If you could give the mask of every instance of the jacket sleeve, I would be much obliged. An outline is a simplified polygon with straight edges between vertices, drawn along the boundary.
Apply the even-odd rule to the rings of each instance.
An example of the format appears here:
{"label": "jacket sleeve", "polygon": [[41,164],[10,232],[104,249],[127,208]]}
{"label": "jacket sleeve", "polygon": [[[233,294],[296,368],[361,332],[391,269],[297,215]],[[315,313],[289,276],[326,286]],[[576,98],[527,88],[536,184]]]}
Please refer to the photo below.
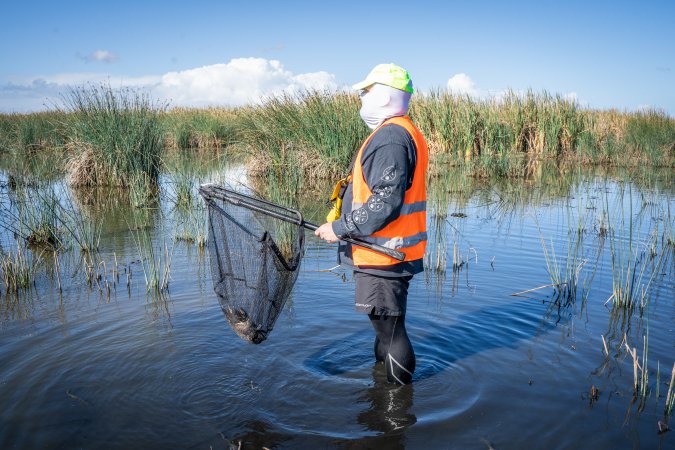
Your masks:
{"label": "jacket sleeve", "polygon": [[404,141],[392,137],[392,131],[390,130],[378,139],[373,138],[363,153],[361,163],[365,180],[372,194],[364,205],[355,205],[351,212],[342,215],[338,221],[333,222],[333,229],[337,236],[363,237],[368,236],[380,230],[399,216],[403,203],[408,181],[410,167],[409,150]]}

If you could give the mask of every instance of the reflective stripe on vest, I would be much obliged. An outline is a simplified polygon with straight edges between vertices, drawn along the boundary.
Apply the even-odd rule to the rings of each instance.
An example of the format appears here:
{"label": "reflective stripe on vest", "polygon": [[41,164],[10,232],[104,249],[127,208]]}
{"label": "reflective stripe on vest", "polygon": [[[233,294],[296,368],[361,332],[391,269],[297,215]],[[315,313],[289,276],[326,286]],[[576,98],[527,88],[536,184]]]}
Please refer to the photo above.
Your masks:
{"label": "reflective stripe on vest", "polygon": [[[373,195],[365,180],[361,163],[363,151],[373,136],[381,127],[394,124],[401,126],[411,135],[416,148],[416,164],[411,187],[405,192],[404,201],[398,217],[383,228],[369,236],[362,239],[404,252],[406,256],[405,261],[413,261],[423,258],[426,247],[426,172],[428,164],[428,150],[426,142],[420,131],[415,127],[407,116],[390,118],[372,132],[359,149],[355,162],[352,179],[353,187],[353,193],[352,212],[367,203],[369,198]],[[388,256],[357,246],[352,246],[352,254],[354,263],[358,266],[386,266],[401,263]]]}
{"label": "reflective stripe on vest", "polygon": [[[419,212],[426,211],[426,201],[421,201],[408,204],[403,204],[401,208],[400,215],[405,215],[410,214],[414,212]],[[359,203],[353,202],[352,205],[353,210],[363,207],[364,205],[363,203]]]}
{"label": "reflective stripe on vest", "polygon": [[371,237],[360,238],[363,240],[370,243],[380,245],[388,248],[395,249],[399,249],[407,247],[411,247],[423,241],[427,240],[427,232],[422,232],[415,235],[407,237],[396,237],[392,238],[378,237]]}

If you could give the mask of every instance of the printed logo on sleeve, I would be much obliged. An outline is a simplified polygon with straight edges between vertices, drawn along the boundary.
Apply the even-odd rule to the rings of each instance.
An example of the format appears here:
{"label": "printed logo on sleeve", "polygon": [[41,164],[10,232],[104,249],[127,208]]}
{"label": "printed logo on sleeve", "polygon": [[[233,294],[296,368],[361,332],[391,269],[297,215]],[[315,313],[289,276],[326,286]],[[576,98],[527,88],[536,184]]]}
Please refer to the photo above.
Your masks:
{"label": "printed logo on sleeve", "polygon": [[354,223],[361,225],[366,223],[368,219],[368,213],[366,209],[364,208],[361,208],[354,210],[352,214]]}
{"label": "printed logo on sleeve", "polygon": [[393,190],[392,186],[386,186],[382,187],[377,187],[373,189],[373,193],[377,196],[382,199],[390,197],[393,191]]}
{"label": "printed logo on sleeve", "polygon": [[346,214],[345,217],[345,225],[348,231],[352,231],[355,230],[356,226],[354,223],[352,216],[352,214]]}
{"label": "printed logo on sleeve", "polygon": [[396,170],[395,166],[392,165],[384,169],[383,174],[381,178],[384,181],[392,181],[395,179],[396,175]]}
{"label": "printed logo on sleeve", "polygon": [[376,212],[382,210],[384,206],[384,203],[381,198],[377,195],[373,195],[368,199],[367,206],[368,204],[368,209],[374,212]]}

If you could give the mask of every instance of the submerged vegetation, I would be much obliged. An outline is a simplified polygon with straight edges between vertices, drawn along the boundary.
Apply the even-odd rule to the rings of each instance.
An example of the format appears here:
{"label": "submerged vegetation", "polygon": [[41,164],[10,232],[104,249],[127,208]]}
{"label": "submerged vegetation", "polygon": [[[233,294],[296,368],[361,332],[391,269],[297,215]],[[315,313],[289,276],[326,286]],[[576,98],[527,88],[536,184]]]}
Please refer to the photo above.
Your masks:
{"label": "submerged vegetation", "polygon": [[19,245],[13,252],[11,251],[6,254],[0,251],[0,272],[2,281],[7,292],[17,292],[22,289],[26,289],[30,287],[34,281],[35,274],[41,257],[40,253],[29,252],[23,245]]}

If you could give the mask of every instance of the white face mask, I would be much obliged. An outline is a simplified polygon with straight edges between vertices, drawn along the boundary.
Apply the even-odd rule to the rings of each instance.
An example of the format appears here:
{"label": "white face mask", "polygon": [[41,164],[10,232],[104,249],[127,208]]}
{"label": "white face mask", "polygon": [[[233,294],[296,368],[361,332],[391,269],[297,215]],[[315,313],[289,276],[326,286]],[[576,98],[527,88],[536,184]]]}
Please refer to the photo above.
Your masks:
{"label": "white face mask", "polygon": [[368,91],[361,96],[362,106],[360,110],[360,116],[369,128],[374,129],[380,125],[387,119],[393,117],[406,115],[411,94],[407,92],[384,85],[376,83],[370,87]]}

